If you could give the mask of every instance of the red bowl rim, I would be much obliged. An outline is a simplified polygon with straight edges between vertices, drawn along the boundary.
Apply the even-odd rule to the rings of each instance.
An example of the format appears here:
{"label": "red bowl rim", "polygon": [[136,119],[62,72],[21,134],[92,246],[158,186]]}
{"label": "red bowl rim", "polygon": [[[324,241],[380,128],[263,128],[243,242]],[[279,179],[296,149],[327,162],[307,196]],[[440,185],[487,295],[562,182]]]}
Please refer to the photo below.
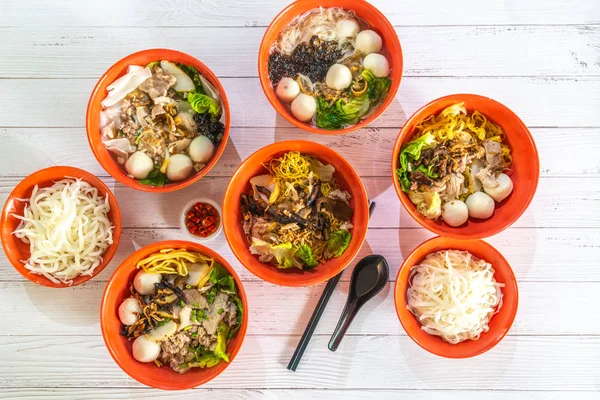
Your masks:
{"label": "red bowl rim", "polygon": [[[538,151],[532,136],[528,128],[516,114],[503,104],[491,98],[481,95],[465,93],[457,93],[448,95],[434,99],[421,107],[415,111],[400,130],[395,142],[392,154],[391,167],[392,179],[396,193],[401,203],[410,216],[423,227],[433,232],[438,235],[458,239],[483,239],[497,234],[509,227],[520,218],[529,206],[535,195],[539,181],[540,170],[539,157]],[[407,127],[411,125],[417,120],[417,116],[427,108],[437,103],[454,98],[458,103],[467,99],[478,99],[495,103],[503,108],[513,116],[526,134],[527,139],[535,156],[531,162],[532,164],[531,169],[536,172],[535,180],[533,190],[529,194],[526,201],[518,208],[517,212],[513,213],[511,218],[505,220],[503,224],[490,225],[485,234],[480,235],[465,233],[461,227],[449,229],[441,229],[439,225],[435,223],[425,223],[420,214],[404,192],[402,190],[398,181],[396,173],[399,153],[408,133]],[[493,219],[492,215],[489,221]]]}
{"label": "red bowl rim", "polygon": [[[329,130],[315,127],[300,121],[294,118],[288,113],[280,113],[277,108],[278,104],[278,100],[274,97],[274,91],[267,74],[262,67],[262,50],[267,44],[266,42],[267,34],[273,30],[274,23],[282,18],[294,8],[296,3],[302,2],[304,0],[297,0],[284,8],[276,15],[267,28],[260,43],[258,54],[258,70],[260,83],[266,98],[279,115],[295,126],[303,130],[318,134],[327,135],[335,135],[346,134],[360,129],[366,127],[377,119],[389,106],[395,98],[400,85],[403,74],[403,57],[401,45],[397,35],[385,40],[391,40],[396,42],[400,51],[396,56],[398,60],[396,60],[399,65],[395,67],[400,69],[400,74],[397,82],[393,81],[389,91],[385,99],[374,112],[364,119],[351,126],[342,129],[334,130]],[[371,11],[384,21],[387,29],[396,30],[386,17],[375,6],[364,0],[365,4],[370,7]],[[273,92],[273,96],[268,95],[269,92]]]}
{"label": "red bowl rim", "polygon": [[[493,246],[481,239],[474,239],[464,240],[453,238],[448,238],[461,242],[479,242],[488,252],[492,252],[502,259],[508,268],[504,270],[507,274],[509,278],[504,285],[512,284],[514,291],[514,300],[515,306],[510,315],[507,325],[501,335],[491,345],[483,347],[475,351],[458,353],[447,353],[443,351],[434,350],[423,343],[411,333],[405,324],[404,319],[400,313],[400,307],[406,308],[406,304],[398,305],[398,292],[400,288],[399,282],[401,273],[404,268],[408,268],[409,261],[416,257],[416,252],[421,248],[433,242],[436,242],[445,237],[437,236],[427,240],[416,246],[404,260],[396,276],[394,291],[394,303],[397,316],[406,334],[418,345],[423,349],[438,356],[451,359],[459,359],[470,358],[484,353],[490,350],[500,343],[509,332],[513,324],[517,314],[519,299],[518,286],[516,278],[513,271],[508,262],[500,252]],[[419,259],[412,263],[411,261],[411,267],[423,259]]]}
{"label": "red bowl rim", "polygon": [[[133,379],[140,383],[157,389],[168,390],[182,390],[189,389],[206,384],[218,376],[226,370],[234,360],[242,347],[246,334],[248,323],[248,306],[247,295],[241,281],[234,268],[218,252],[199,243],[181,240],[169,240],[152,243],[137,250],[130,255],[116,268],[108,282],[102,296],[100,308],[100,324],[103,340],[108,351],[113,359],[122,370]],[[163,248],[169,247],[186,248],[200,248],[199,252],[204,252],[213,253],[219,256],[225,262],[221,263],[233,277],[236,283],[240,298],[244,307],[244,311],[242,319],[242,325],[236,335],[240,337],[239,346],[232,350],[230,356],[230,360],[221,371],[206,378],[191,381],[189,384],[181,385],[173,383],[157,384],[149,378],[145,378],[138,374],[131,371],[120,359],[117,353],[109,342],[108,335],[105,325],[105,319],[111,316],[111,311],[107,309],[106,301],[109,291],[118,284],[113,280],[118,270],[133,262],[142,253],[150,247]],[[112,310],[113,315],[116,310]]]}
{"label": "red bowl rim", "polygon": [[[350,258],[346,264],[342,263],[328,274],[319,275],[315,275],[301,283],[297,283],[292,279],[280,281],[276,281],[251,267],[247,267],[240,253],[245,250],[237,249],[232,243],[232,233],[228,228],[229,214],[225,213],[223,221],[223,229],[228,245],[239,262],[250,272],[261,279],[272,284],[289,287],[314,286],[330,279],[346,269],[349,266],[359,253],[366,239],[368,228],[368,218],[363,234],[359,237],[352,236],[352,241],[357,240],[358,242],[356,253]],[[223,200],[223,210],[228,198],[227,193],[231,190],[231,186],[248,161],[262,151],[273,146],[290,145],[299,143],[308,144],[319,147],[328,147],[319,143],[302,140],[290,140],[286,141],[273,143],[263,147],[255,151],[244,160],[240,164],[232,176],[226,188]],[[333,149],[327,148],[337,155],[341,161],[345,163],[356,177],[360,183],[360,187],[356,188],[367,200],[366,208],[368,211],[368,195],[359,174],[350,162]],[[254,257],[258,263],[258,258]]]}
{"label": "red bowl rim", "polygon": [[[230,108],[226,93],[221,83],[212,70],[199,60],[189,54],[175,50],[160,48],[153,48],[139,51],[131,54],[119,60],[109,67],[97,82],[92,91],[89,99],[86,111],[86,131],[89,145],[96,159],[103,169],[119,182],[128,187],[145,192],[162,193],[175,191],[189,186],[203,178],[216,164],[222,155],[224,151],[228,141],[231,124]],[[201,66],[206,70],[201,72],[217,89],[221,98],[222,105],[225,111],[225,127],[221,143],[216,150],[211,160],[203,170],[185,180],[159,187],[144,185],[140,184],[134,179],[129,178],[124,174],[119,174],[113,175],[99,158],[94,144],[100,136],[100,127],[91,127],[91,113],[94,101],[100,96],[105,94],[100,93],[100,87],[107,78],[108,74],[122,65],[131,65],[134,63],[133,59],[149,53],[159,53],[163,55],[159,57],[166,60],[173,56],[192,59],[194,63]]]}
{"label": "red bowl rim", "polygon": [[[38,176],[53,170],[63,169],[72,173],[62,174],[60,179],[69,176],[75,176],[88,175],[98,180],[94,183],[88,182],[93,186],[104,191],[114,200],[115,207],[111,207],[111,221],[114,227],[113,234],[113,244],[108,247],[104,253],[102,262],[94,271],[91,275],[81,275],[73,279],[73,283],[70,285],[63,283],[56,284],[42,275],[27,273],[22,263],[8,247],[6,235],[11,235],[2,228],[2,247],[7,258],[17,272],[30,281],[39,285],[52,288],[70,288],[81,284],[95,277],[102,272],[111,261],[119,246],[122,230],[122,220],[118,201],[106,184],[92,174],[79,168],[68,166],[52,166],[41,169],[25,177],[11,192],[7,198],[3,207],[0,219],[0,226],[5,227],[8,220],[9,214],[8,206],[11,200],[15,199],[17,190],[25,187],[27,182],[27,190],[36,184],[29,185],[29,181],[36,180]],[[87,182],[87,178],[81,178]]]}

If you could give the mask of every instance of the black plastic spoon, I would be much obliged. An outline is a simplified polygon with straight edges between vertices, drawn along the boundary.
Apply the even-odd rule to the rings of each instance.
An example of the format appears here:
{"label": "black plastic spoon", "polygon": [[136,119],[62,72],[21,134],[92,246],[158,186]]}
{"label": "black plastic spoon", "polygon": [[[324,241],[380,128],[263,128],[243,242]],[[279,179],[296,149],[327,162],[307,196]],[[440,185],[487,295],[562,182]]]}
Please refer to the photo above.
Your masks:
{"label": "black plastic spoon", "polygon": [[370,255],[360,260],[356,265],[353,271],[349,288],[348,297],[345,307],[340,317],[339,321],[327,347],[332,351],[336,351],[344,335],[348,329],[357,313],[364,304],[376,295],[388,284],[389,276],[389,268],[386,259],[380,255]]}

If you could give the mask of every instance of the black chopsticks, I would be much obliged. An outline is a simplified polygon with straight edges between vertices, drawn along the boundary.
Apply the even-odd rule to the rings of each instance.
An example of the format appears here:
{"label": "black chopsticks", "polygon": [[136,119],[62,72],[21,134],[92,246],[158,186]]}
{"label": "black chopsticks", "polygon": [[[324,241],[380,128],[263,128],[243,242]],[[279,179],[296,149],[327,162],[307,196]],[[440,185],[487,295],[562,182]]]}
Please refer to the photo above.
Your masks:
{"label": "black chopsticks", "polygon": [[[295,371],[297,368],[304,353],[329,300],[335,289],[343,273],[343,271],[329,280],[326,285],[314,311],[306,327],[298,345],[287,367],[288,370]],[[374,201],[369,201],[369,216],[371,216],[376,204]]]}

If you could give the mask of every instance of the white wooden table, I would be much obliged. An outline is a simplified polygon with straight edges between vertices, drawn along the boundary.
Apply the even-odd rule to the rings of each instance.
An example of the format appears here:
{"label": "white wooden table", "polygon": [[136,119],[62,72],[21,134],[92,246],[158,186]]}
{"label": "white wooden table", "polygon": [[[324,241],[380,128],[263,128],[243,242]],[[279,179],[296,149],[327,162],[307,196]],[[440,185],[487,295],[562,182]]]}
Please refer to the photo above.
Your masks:
{"label": "white wooden table", "polygon": [[[470,0],[372,1],[395,24],[404,52],[404,76],[395,103],[370,127],[345,136],[328,137],[304,133],[277,116],[260,89],[256,63],[258,46],[266,26],[287,1],[269,0],[64,0],[60,1],[0,0],[0,202],[28,174],[50,165],[74,165],[99,175],[113,190],[122,208],[124,232],[118,252],[111,264],[93,281],[70,289],[56,290],[35,285],[21,277],[1,254],[0,259],[0,303],[3,309],[0,336],[0,398],[112,399],[164,397],[222,399],[294,398],[397,399],[543,398],[562,399],[600,398],[600,3],[595,0]],[[210,244],[230,261],[244,281],[250,304],[248,333],[239,356],[223,374],[203,387],[176,394],[145,388],[122,372],[106,351],[98,325],[101,294],[114,268],[134,249],[133,240],[142,246],[159,240],[185,238],[178,230],[177,212],[190,197],[202,194],[220,200],[233,169],[249,154],[272,141],[299,138],[325,143],[343,154],[359,169],[370,196],[378,204],[360,257],[377,252],[389,260],[393,280],[405,255],[432,234],[418,226],[402,208],[392,187],[390,163],[392,145],[401,125],[417,108],[438,96],[458,92],[471,92],[494,97],[515,111],[530,126],[540,153],[541,177],[537,194],[529,209],[512,228],[488,240],[510,261],[518,280],[521,300],[517,318],[508,336],[490,352],[469,360],[446,360],[427,353],[409,339],[398,322],[393,305],[393,283],[361,311],[336,354],[326,347],[345,301],[350,271],[345,272],[297,372],[285,369],[323,288],[285,288],[263,283],[235,260],[223,237]],[[230,99],[232,115],[231,138],[219,163],[204,180],[183,191],[162,195],[144,194],[115,183],[93,158],[85,136],[84,119],[88,97],[98,77],[117,60],[137,50],[155,47],[177,48],[202,60],[220,77]]]}

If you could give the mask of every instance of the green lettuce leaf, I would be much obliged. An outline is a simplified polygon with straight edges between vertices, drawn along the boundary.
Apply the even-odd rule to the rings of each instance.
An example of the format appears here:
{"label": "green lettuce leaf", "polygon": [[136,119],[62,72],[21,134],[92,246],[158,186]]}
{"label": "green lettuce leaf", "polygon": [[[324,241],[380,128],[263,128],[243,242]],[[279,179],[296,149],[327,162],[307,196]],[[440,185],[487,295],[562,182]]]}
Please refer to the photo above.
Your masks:
{"label": "green lettuce leaf", "polygon": [[[410,189],[411,184],[408,176],[410,172],[409,169],[409,163],[418,160],[421,156],[422,150],[437,143],[432,133],[428,133],[404,145],[401,150],[399,158],[400,166],[396,172],[403,191],[408,192]],[[435,177],[432,171],[423,166],[424,169],[417,169],[423,172],[429,177],[433,179],[437,178],[437,174]]]}
{"label": "green lettuce leaf", "polygon": [[317,266],[318,264],[314,257],[311,249],[308,245],[304,244],[302,244],[298,249],[296,253],[296,256],[301,259],[304,265],[309,269],[311,269]]}
{"label": "green lettuce leaf", "polygon": [[139,183],[143,185],[154,186],[162,186],[166,183],[167,179],[166,175],[160,171],[160,166],[156,165],[149,174],[146,179],[139,180]]}
{"label": "green lettuce leaf", "polygon": [[235,297],[234,295],[234,300],[237,306],[238,310],[238,322],[236,326],[229,332],[228,339],[229,339],[233,338],[240,328],[242,323],[244,311],[244,309],[242,301],[240,297],[236,295]]}
{"label": "green lettuce leaf", "polygon": [[384,99],[387,95],[391,86],[392,81],[389,77],[385,77],[377,78],[369,69],[364,69],[360,75],[366,80],[368,84],[367,89],[367,94],[370,100],[374,103],[376,103]]}
{"label": "green lettuce leaf", "polygon": [[186,73],[192,80],[195,86],[196,92],[203,94],[204,94],[203,86],[201,81],[200,78],[200,74],[199,72],[195,67],[184,64],[179,63],[175,63],[178,67]]}
{"label": "green lettuce leaf", "polygon": [[341,256],[350,244],[351,236],[350,232],[342,229],[333,232],[329,234],[329,239],[326,247],[329,252],[335,257]]}
{"label": "green lettuce leaf", "polygon": [[219,364],[222,359],[213,353],[209,352],[202,352],[196,359],[196,360],[188,363],[187,366],[192,367],[205,368],[209,368]]}
{"label": "green lettuce leaf", "polygon": [[221,265],[215,262],[209,278],[210,282],[216,285],[217,288],[222,291],[229,294],[235,294],[236,292],[235,282],[232,275]]}
{"label": "green lettuce leaf", "polygon": [[187,101],[195,112],[201,114],[208,113],[214,118],[218,119],[221,111],[219,103],[210,97],[204,94],[196,92],[188,93]]}
{"label": "green lettuce leaf", "polygon": [[229,362],[229,356],[227,353],[227,339],[229,332],[229,327],[223,322],[221,322],[218,327],[217,332],[217,343],[214,352],[215,355],[221,359],[226,360],[224,361]]}
{"label": "green lettuce leaf", "polygon": [[250,247],[250,253],[258,255],[271,255],[275,257],[278,268],[284,269],[292,267],[295,265],[293,261],[294,247],[291,242],[276,245],[272,245],[262,240],[252,237],[252,244]]}

